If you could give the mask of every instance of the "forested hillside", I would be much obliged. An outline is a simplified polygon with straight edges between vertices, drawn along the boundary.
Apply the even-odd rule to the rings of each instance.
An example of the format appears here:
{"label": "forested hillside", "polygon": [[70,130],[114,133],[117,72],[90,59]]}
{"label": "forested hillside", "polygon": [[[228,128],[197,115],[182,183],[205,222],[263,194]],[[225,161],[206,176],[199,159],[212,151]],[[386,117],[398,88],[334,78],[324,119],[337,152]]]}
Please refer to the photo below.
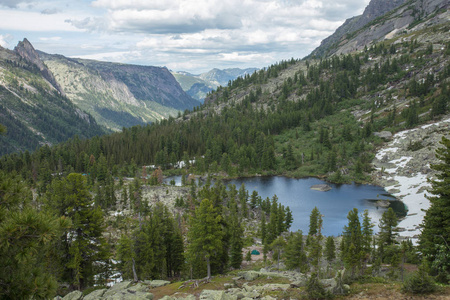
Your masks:
{"label": "forested hillside", "polygon": [[[450,157],[450,140],[443,136],[436,152],[438,163],[428,166],[437,174],[429,189],[431,205],[425,217],[417,246],[410,240],[398,241],[398,217],[391,208],[385,209],[379,221],[379,232],[374,236],[373,221],[367,212],[350,209],[340,237],[324,237],[322,230],[325,216],[315,207],[311,212],[308,232],[289,232],[294,217],[288,207],[282,206],[276,195],[263,199],[257,192],[249,193],[244,186],[224,185],[220,179],[245,176],[282,175],[295,177],[316,176],[335,182],[371,182],[375,152],[394,132],[441,120],[449,111],[450,43],[447,1],[411,1],[398,9],[416,10],[421,20],[411,19],[404,29],[367,43],[360,49],[319,59],[285,60],[237,79],[209,94],[204,105],[151,124],[134,126],[111,134],[84,139],[77,136],[57,145],[45,145],[33,152],[18,152],[0,157],[0,298],[51,298],[57,294],[86,299],[188,297],[217,298],[305,298],[320,299],[345,296],[398,298],[432,292],[437,299],[448,299],[450,260],[447,243],[450,239],[448,188]],[[23,80],[16,83],[11,78],[5,88],[11,95],[32,94],[40,85]],[[388,12],[363,29],[369,35],[393,20]],[[181,186],[175,186],[175,180],[165,185],[164,175],[182,174]],[[27,76],[44,85],[35,69],[20,68]],[[21,62],[10,62],[10,57],[3,70],[18,71],[12,67]],[[261,250],[259,260],[254,260],[250,251],[256,247]],[[110,288],[106,287],[116,280],[130,280]],[[58,101],[68,100],[44,89]],[[344,41],[336,53],[349,47]],[[423,145],[410,143],[411,151]],[[13,53],[6,50],[4,56],[12,57]]]}
{"label": "forested hillside", "polygon": [[45,144],[50,145],[65,141],[77,134],[80,138],[86,138],[105,133],[91,116],[75,106],[53,86],[43,74],[47,72],[45,68],[41,70],[39,65],[26,57],[22,57],[18,52],[5,49],[0,47],[0,109],[1,123],[7,127],[7,134],[0,137],[0,154],[3,154],[28,150],[33,150]]}

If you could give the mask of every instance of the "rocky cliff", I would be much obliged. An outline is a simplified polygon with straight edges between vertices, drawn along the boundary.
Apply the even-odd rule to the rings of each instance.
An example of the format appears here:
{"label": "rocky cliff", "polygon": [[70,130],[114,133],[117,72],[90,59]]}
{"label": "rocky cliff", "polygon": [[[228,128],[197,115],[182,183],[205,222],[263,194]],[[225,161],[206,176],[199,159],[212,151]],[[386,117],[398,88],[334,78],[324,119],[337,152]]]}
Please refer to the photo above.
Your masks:
{"label": "rocky cliff", "polygon": [[36,56],[36,52],[28,41],[24,40],[12,51],[0,47],[0,121],[7,129],[7,134],[0,136],[0,155],[13,152],[29,150],[35,150],[38,146],[62,142],[76,135],[82,138],[86,138],[101,134],[105,132],[96,122],[92,116],[74,105],[63,95],[51,72],[41,60]]}
{"label": "rocky cliff", "polygon": [[418,1],[396,0],[392,1],[384,0],[372,0],[366,8],[362,15],[348,19],[343,25],[338,28],[334,34],[322,41],[321,45],[312,52],[308,57],[322,57],[334,54],[348,53],[354,51],[362,50],[366,46],[385,39],[391,38],[398,33],[411,30],[416,26],[420,26],[425,27],[448,21],[448,12],[444,18],[443,14],[433,13],[444,10],[448,10],[449,2],[445,0],[430,0]]}
{"label": "rocky cliff", "polygon": [[92,114],[98,123],[114,130],[120,130],[125,127],[152,122],[177,115],[178,111],[192,108],[201,104],[185,93],[170,72],[165,68],[114,63],[89,60],[67,58],[61,55],[50,55],[39,51],[40,57],[55,75],[56,80],[71,101],[84,110]]}
{"label": "rocky cliff", "polygon": [[42,61],[39,56],[37,52],[29,41],[25,38],[21,43],[20,41],[14,49],[15,52],[26,61],[30,63],[35,65],[39,70],[43,77],[58,91],[63,95],[65,95],[52,73]]}

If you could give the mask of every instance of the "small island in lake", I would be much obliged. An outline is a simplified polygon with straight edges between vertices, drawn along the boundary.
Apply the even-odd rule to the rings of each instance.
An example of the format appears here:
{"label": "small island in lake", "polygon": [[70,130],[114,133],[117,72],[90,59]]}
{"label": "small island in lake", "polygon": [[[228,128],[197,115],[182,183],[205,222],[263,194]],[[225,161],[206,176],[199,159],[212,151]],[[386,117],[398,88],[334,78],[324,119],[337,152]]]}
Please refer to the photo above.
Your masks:
{"label": "small island in lake", "polygon": [[332,189],[331,186],[330,186],[326,184],[319,184],[311,186],[311,189],[314,190],[325,192],[330,190]]}

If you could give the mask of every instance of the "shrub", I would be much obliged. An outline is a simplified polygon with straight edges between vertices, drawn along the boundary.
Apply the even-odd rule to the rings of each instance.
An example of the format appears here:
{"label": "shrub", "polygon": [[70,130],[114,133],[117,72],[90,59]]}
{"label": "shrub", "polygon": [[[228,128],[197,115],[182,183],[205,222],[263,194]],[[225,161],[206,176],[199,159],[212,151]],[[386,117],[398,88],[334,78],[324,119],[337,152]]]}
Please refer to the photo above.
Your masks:
{"label": "shrub", "polygon": [[428,275],[425,261],[414,274],[405,281],[403,285],[402,290],[407,293],[420,294],[432,293],[436,290],[436,286],[434,281],[430,275]]}
{"label": "shrub", "polygon": [[328,299],[333,297],[333,296],[330,292],[326,290],[322,283],[320,282],[316,273],[312,273],[306,284],[306,291],[308,295],[308,299]]}

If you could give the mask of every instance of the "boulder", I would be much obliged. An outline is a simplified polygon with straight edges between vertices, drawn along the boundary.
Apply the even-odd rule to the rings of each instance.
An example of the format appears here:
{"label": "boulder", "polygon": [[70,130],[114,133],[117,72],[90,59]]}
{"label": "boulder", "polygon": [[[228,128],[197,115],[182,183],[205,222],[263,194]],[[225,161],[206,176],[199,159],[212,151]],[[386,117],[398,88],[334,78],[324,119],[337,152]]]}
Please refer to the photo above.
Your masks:
{"label": "boulder", "polygon": [[170,281],[160,280],[152,280],[150,283],[151,288],[154,288],[164,286],[170,284]]}
{"label": "boulder", "polygon": [[105,296],[100,299],[111,300],[152,300],[154,296],[150,293],[144,292],[140,292],[130,293],[126,291],[117,291],[117,292],[113,294],[106,297]]}
{"label": "boulder", "polygon": [[290,289],[290,284],[267,284],[263,286],[263,287],[265,291],[270,291],[281,290],[286,291],[289,287]]}
{"label": "boulder", "polygon": [[137,285],[133,285],[127,288],[127,291],[131,293],[140,292],[148,292],[149,290],[149,286],[145,284],[139,283],[135,284]]}
{"label": "boulder", "polygon": [[326,184],[318,184],[316,185],[312,185],[310,189],[324,192],[328,191],[332,189],[331,186],[330,186]]}
{"label": "boulder", "polygon": [[64,297],[61,299],[66,300],[78,300],[82,298],[83,294],[81,291],[75,290],[77,291],[74,291],[68,294]]}
{"label": "boulder", "polygon": [[261,274],[255,271],[249,271],[244,273],[244,279],[248,281],[252,281],[259,277],[260,275]]}
{"label": "boulder", "polygon": [[386,140],[391,140],[393,136],[391,132],[389,131],[383,131],[379,132],[374,132],[373,134],[378,137],[382,138]]}
{"label": "boulder", "polygon": [[200,295],[200,300],[223,300],[225,292],[221,290],[203,290]]}
{"label": "boulder", "polygon": [[267,295],[263,297],[262,296],[261,300],[275,300],[277,299],[269,295]]}
{"label": "boulder", "polygon": [[83,300],[94,300],[101,299],[103,295],[104,295],[107,290],[108,289],[99,289],[92,292],[85,296],[84,296]]}

